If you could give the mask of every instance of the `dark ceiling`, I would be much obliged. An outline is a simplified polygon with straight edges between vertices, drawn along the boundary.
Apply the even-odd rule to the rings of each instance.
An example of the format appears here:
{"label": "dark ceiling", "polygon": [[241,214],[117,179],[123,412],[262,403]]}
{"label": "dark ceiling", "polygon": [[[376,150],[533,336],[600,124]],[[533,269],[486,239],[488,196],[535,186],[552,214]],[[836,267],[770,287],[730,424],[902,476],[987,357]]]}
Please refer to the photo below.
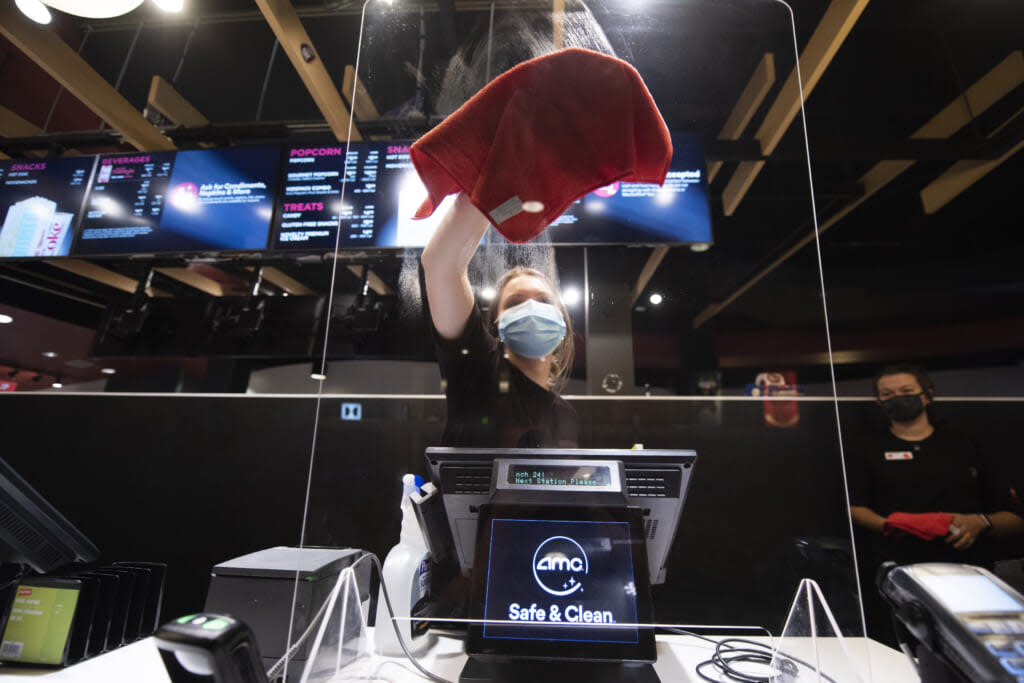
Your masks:
{"label": "dark ceiling", "polygon": [[[821,376],[825,331],[816,243],[808,240],[817,219],[832,340],[842,376],[859,377],[880,361],[913,358],[950,366],[1016,364],[1024,344],[1024,212],[1020,207],[1024,133],[1024,89],[1018,81],[994,101],[968,100],[969,121],[947,137],[913,140],[910,136],[1024,44],[1024,4],[1016,0],[868,2],[822,73],[803,73],[815,83],[805,109],[815,199],[813,203],[800,114],[796,116],[735,211],[726,216],[722,197],[740,162],[763,160],[754,136],[794,66],[793,36],[786,7],[776,1],[596,0],[567,24],[566,43],[597,47],[602,40],[641,72],[671,129],[702,134],[709,162],[725,162],[709,187],[715,246],[700,254],[682,246],[669,249],[635,305],[631,321],[638,378],[692,394],[694,376],[718,368],[730,384],[743,385],[760,367],[799,367],[804,377]],[[257,7],[241,0],[194,1],[183,16],[169,21],[147,5],[123,18],[101,22],[60,17],[56,31],[137,109],[144,110],[151,77],[161,75],[213,123],[201,132],[166,129],[181,149],[205,141],[223,145],[331,138],[321,115]],[[0,264],[0,305],[101,332],[88,353],[108,358],[203,356],[267,364],[311,357],[317,308],[264,279],[259,296],[274,301],[264,318],[268,339],[245,342],[244,322],[194,330],[184,321],[224,302],[159,272],[151,285],[170,296],[153,300],[171,321],[142,342],[104,333],[132,302],[129,293],[41,262],[9,261]],[[440,1],[384,8],[379,0],[368,8],[358,73],[382,120],[359,122],[364,133],[414,138],[447,111],[453,53],[468,54],[487,32],[489,3]],[[48,148],[31,150],[23,140],[0,139],[0,149],[13,156],[74,148],[87,154],[127,148],[94,116],[8,42],[0,43],[0,104],[47,132]],[[431,358],[422,329],[393,297],[370,293],[384,322],[374,334],[343,316],[329,352],[334,358]],[[361,3],[293,1],[323,63],[340,91],[344,65],[356,63]],[[497,3],[494,69],[532,55],[538,36],[550,36],[550,2]],[[142,282],[154,266],[190,268],[219,281],[240,303],[251,285],[253,262],[120,259],[94,263]],[[335,289],[343,308],[353,305],[363,282],[349,267],[367,265],[395,293],[409,267],[400,253],[344,254]],[[773,53],[777,78],[738,142],[717,140],[720,131],[764,53]],[[993,163],[992,169],[935,213],[924,213],[920,191],[962,159]],[[15,336],[1,329],[0,366],[34,368],[49,330],[21,328]],[[796,41],[804,51],[823,18],[864,2],[793,1]],[[264,261],[321,296],[329,290],[332,259]],[[625,292],[635,286],[653,251],[650,247],[621,247],[616,273],[590,272],[591,286],[605,277]],[[877,192],[863,178],[885,159],[916,162]],[[583,281],[582,250],[564,248],[557,255],[562,283]],[[646,303],[652,291],[666,295],[661,306]]]}

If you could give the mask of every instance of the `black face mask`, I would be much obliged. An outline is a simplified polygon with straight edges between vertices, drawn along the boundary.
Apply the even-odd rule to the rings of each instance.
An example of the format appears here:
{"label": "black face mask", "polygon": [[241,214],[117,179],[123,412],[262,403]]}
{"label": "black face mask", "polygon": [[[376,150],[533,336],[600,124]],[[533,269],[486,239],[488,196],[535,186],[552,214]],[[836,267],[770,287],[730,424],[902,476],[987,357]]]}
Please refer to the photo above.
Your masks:
{"label": "black face mask", "polygon": [[925,406],[922,400],[922,394],[915,394],[911,395],[898,395],[880,402],[882,409],[889,418],[897,422],[905,422],[914,420],[924,412]]}

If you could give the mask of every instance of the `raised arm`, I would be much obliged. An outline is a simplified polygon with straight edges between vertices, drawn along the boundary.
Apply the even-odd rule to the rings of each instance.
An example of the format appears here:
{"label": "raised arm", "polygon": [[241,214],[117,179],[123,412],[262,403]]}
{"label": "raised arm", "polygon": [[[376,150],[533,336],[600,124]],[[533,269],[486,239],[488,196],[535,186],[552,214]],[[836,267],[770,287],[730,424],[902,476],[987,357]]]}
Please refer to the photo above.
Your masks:
{"label": "raised arm", "polygon": [[468,266],[489,224],[487,219],[468,199],[465,195],[460,193],[452,206],[443,217],[438,227],[424,249],[421,259],[424,272],[429,308],[435,329],[444,339],[455,339],[462,333],[473,309],[474,297],[468,275]]}

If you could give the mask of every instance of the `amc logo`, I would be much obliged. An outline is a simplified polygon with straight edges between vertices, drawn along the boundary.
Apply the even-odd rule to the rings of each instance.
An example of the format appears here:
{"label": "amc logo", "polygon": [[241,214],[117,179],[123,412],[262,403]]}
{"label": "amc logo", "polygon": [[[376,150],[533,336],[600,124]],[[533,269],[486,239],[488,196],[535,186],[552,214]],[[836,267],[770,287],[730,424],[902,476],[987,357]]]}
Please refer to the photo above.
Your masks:
{"label": "amc logo", "polygon": [[573,539],[563,536],[555,536],[547,539],[540,544],[535,552],[532,563],[534,577],[538,585],[547,593],[561,597],[570,595],[582,589],[582,580],[589,572],[589,561],[583,548]]}

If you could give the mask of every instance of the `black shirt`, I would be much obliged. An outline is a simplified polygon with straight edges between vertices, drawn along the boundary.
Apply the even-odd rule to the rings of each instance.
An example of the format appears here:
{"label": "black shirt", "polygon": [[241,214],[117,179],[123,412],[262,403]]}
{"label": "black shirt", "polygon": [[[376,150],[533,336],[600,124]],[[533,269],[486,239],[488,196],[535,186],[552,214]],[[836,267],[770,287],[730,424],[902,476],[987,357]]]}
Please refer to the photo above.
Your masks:
{"label": "black shirt", "polygon": [[447,400],[447,421],[443,437],[443,445],[456,447],[460,446],[537,448],[542,447],[574,448],[578,446],[576,412],[564,399],[535,383],[507,360],[498,341],[487,329],[479,308],[475,306],[461,336],[454,340],[445,340],[434,330],[435,343]]}
{"label": "black shirt", "polygon": [[1006,507],[993,507],[998,501],[988,501],[984,487],[990,483],[982,479],[982,468],[973,444],[961,433],[946,427],[937,427],[931,436],[921,441],[905,441],[887,431],[864,439],[853,454],[849,483],[851,505],[867,506],[884,517],[894,512],[992,512]]}
{"label": "black shirt", "polygon": [[[1009,485],[995,480],[984,465],[971,441],[962,432],[938,425],[932,435],[921,441],[905,441],[887,431],[864,438],[849,452],[848,484],[851,505],[867,507],[884,517],[894,512],[921,513],[945,512],[952,513],[988,513],[1004,510],[1016,511],[1017,506],[1010,493]],[[873,535],[874,550],[884,558],[900,562],[941,561],[979,562],[989,540],[983,536],[967,553],[958,551],[941,539],[923,541],[914,537]]]}

